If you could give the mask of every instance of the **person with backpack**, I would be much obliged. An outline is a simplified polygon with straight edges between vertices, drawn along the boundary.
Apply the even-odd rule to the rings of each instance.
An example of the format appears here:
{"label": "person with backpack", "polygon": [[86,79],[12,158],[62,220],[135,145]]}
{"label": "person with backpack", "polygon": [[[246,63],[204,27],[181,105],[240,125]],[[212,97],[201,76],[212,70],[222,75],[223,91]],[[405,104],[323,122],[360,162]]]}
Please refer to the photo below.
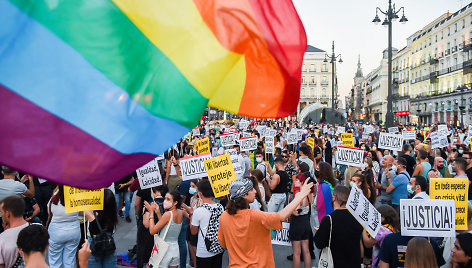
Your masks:
{"label": "person with backpack", "polygon": [[193,235],[198,235],[197,249],[196,254],[196,267],[213,268],[222,268],[222,258],[224,250],[221,247],[218,241],[218,237],[219,219],[224,210],[222,205],[214,202],[212,198],[213,197],[213,193],[211,185],[208,179],[204,179],[197,184],[199,196],[204,203],[196,209],[191,217],[191,221],[190,230]]}
{"label": "person with backpack", "polygon": [[89,235],[88,240],[91,246],[92,255],[89,258],[88,264],[90,268],[99,267],[116,267],[117,262],[116,253],[116,248],[113,235],[117,222],[117,213],[115,197],[113,193],[110,189],[104,189],[104,199],[103,210],[95,211],[86,211],[85,215],[89,223],[88,229],[89,231]]}

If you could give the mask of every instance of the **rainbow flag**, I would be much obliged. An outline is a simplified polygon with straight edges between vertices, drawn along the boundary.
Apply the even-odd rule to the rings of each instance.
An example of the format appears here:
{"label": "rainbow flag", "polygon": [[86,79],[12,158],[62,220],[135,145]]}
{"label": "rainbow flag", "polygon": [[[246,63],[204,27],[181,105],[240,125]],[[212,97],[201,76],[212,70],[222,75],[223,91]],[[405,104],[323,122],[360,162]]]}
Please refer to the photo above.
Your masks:
{"label": "rainbow flag", "polygon": [[59,183],[82,188],[97,188],[106,186],[132,172],[166,150],[197,125],[207,105],[245,116],[264,118],[279,118],[294,114],[298,103],[303,55],[306,49],[306,35],[291,0],[240,0],[236,1],[216,0],[0,0],[0,118],[2,126],[0,133],[0,163],[33,175]]}

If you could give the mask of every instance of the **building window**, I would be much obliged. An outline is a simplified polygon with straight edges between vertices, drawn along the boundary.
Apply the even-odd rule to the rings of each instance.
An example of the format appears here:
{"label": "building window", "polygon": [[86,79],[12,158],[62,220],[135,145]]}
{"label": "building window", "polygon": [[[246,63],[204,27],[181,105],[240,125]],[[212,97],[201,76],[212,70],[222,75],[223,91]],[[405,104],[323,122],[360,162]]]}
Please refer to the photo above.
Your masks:
{"label": "building window", "polygon": [[312,76],[311,77],[310,83],[314,84],[315,82],[315,78],[316,77]]}
{"label": "building window", "polygon": [[315,65],[313,64],[310,65],[310,70],[311,72],[315,72]]}
{"label": "building window", "polygon": [[469,109],[472,109],[472,98],[470,98],[469,101]]}
{"label": "building window", "polygon": [[455,32],[457,32],[458,28],[458,26],[456,22],[455,24]]}
{"label": "building window", "polygon": [[452,108],[452,103],[453,102],[449,101],[447,103],[447,109],[449,112]]}
{"label": "building window", "polygon": [[325,98],[327,97],[327,89],[326,88],[322,88],[322,97]]}
{"label": "building window", "polygon": [[448,32],[448,36],[450,36],[450,27],[447,28]]}
{"label": "building window", "polygon": [[327,72],[328,71],[327,68],[327,64],[324,63],[322,66],[322,70],[323,72]]}
{"label": "building window", "polygon": [[300,93],[301,96],[299,97],[304,98],[305,96],[306,90],[303,86],[301,89],[301,95]]}
{"label": "building window", "polygon": [[305,76],[302,76],[302,84],[305,84],[306,83]]}
{"label": "building window", "polygon": [[435,106],[435,111],[437,112],[439,109],[439,105],[436,101]]}
{"label": "building window", "polygon": [[304,63],[302,66],[302,71],[305,72],[306,70],[306,66]]}
{"label": "building window", "polygon": [[465,26],[465,22],[466,24],[465,19],[463,19],[462,22],[462,27],[464,30]]}

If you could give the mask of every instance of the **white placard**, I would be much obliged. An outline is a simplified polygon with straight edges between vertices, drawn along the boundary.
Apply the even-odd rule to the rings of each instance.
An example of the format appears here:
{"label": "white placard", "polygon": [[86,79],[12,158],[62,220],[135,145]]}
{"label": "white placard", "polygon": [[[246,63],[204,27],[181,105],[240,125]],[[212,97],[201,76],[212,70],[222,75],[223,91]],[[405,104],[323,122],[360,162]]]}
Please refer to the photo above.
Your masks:
{"label": "white placard", "polygon": [[389,127],[388,130],[388,132],[394,134],[399,132],[399,131],[398,127]]}
{"label": "white placard", "polygon": [[365,139],[366,140],[370,138],[371,137],[367,134],[362,134],[362,139]]}
{"label": "white placard", "polygon": [[275,140],[274,137],[265,136],[265,149],[266,153],[270,154],[274,154],[275,152],[275,143],[274,145]]}
{"label": "white placard", "polygon": [[232,146],[236,144],[237,133],[226,133],[228,134],[224,134],[220,135],[220,139],[221,143],[222,146],[227,147]]}
{"label": "white placard", "polygon": [[207,153],[207,154],[182,158],[180,159],[180,163],[182,179],[183,181],[188,180],[200,178],[207,176],[206,170],[204,165],[204,161],[209,159],[212,157],[210,153]]}
{"label": "white placard", "polygon": [[288,246],[292,246],[291,240],[289,238],[289,233],[290,223],[284,222],[282,222],[283,229],[272,230],[271,233],[271,243],[274,245]]}
{"label": "white placard", "polygon": [[369,134],[374,132],[374,127],[371,125],[364,125],[364,132],[365,134]]}
{"label": "white placard", "polygon": [[324,126],[323,127],[323,133],[327,133],[328,131],[328,129],[326,125]]}
{"label": "white placard", "polygon": [[472,125],[469,125],[468,128],[468,135],[466,136],[471,137],[472,137]]}
{"label": "white placard", "polygon": [[192,129],[192,132],[193,136],[199,136],[200,135],[200,131],[199,128],[196,128]]}
{"label": "white placard", "polygon": [[235,172],[238,179],[242,179],[244,171],[242,167],[242,163],[239,163],[239,155],[236,149],[228,149],[224,151],[230,155],[230,156],[233,166]]}
{"label": "white placard", "polygon": [[454,200],[424,199],[400,199],[400,209],[401,231],[402,236],[413,236],[436,237],[455,237],[455,204]]}
{"label": "white placard", "polygon": [[272,137],[276,136],[277,132],[277,131],[273,129],[268,128],[266,129],[264,135],[265,133],[264,137]]}
{"label": "white placard", "polygon": [[448,126],[444,124],[440,125],[438,125],[438,131],[440,135],[447,136],[449,133]]}
{"label": "white placard", "polygon": [[355,148],[340,146],[338,146],[338,149],[335,154],[336,159],[336,163],[350,166],[354,166],[359,167],[363,166],[364,161],[364,150]]}
{"label": "white placard", "polygon": [[266,128],[266,126],[257,126],[256,129],[260,136],[262,137],[265,135],[263,135]]}
{"label": "white placard", "polygon": [[248,127],[250,123],[248,121],[242,120],[241,120],[238,125],[240,126],[238,127],[242,130],[246,130]]}
{"label": "white placard", "polygon": [[342,127],[338,126],[336,132],[337,136],[339,134],[346,133],[345,127]]}
{"label": "white placard", "polygon": [[298,129],[296,130],[297,136],[297,140],[300,141],[301,141],[304,133],[304,130],[302,129]]}
{"label": "white placard", "polygon": [[414,131],[402,131],[402,135],[405,141],[406,140],[415,140],[416,138],[416,132]]}
{"label": "white placard", "polygon": [[393,134],[389,133],[381,132],[379,137],[378,148],[391,150],[394,151],[402,151],[403,142],[404,140],[402,135],[398,134]]}
{"label": "white placard", "polygon": [[257,136],[250,136],[252,137],[241,138],[239,139],[240,149],[242,151],[247,151],[256,150],[257,148]]}
{"label": "white placard", "polygon": [[242,133],[243,135],[242,134],[243,138],[252,136],[252,134],[248,132],[244,132]]}
{"label": "white placard", "polygon": [[142,167],[136,170],[137,173],[140,186],[141,189],[145,189],[164,184],[163,183],[162,178],[156,159],[154,159]]}
{"label": "white placard", "polygon": [[351,190],[346,206],[349,211],[356,219],[365,229],[372,237],[376,237],[381,225],[381,215],[376,209],[369,201],[364,195],[362,191],[355,185]]}
{"label": "white placard", "polygon": [[438,132],[440,131],[434,131],[436,132],[432,132],[429,137],[431,138],[431,148],[433,149],[446,147],[449,145],[449,141],[447,137],[448,136],[442,135]]}
{"label": "white placard", "polygon": [[296,132],[289,132],[291,133],[287,133],[287,144],[289,145],[293,145],[298,143],[298,136]]}

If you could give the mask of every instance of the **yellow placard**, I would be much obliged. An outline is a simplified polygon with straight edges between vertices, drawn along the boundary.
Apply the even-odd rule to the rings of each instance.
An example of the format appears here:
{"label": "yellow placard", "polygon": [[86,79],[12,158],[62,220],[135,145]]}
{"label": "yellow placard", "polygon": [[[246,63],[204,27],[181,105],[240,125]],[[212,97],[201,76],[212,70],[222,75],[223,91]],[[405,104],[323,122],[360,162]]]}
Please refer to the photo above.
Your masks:
{"label": "yellow placard", "polygon": [[307,142],[308,146],[310,146],[313,150],[314,148],[314,138],[310,137],[308,137]]}
{"label": "yellow placard", "polygon": [[203,161],[214,193],[216,198],[230,194],[229,193],[229,184],[233,181],[237,179],[235,173],[229,153]]}
{"label": "yellow placard", "polygon": [[90,190],[82,189],[66,186],[64,186],[64,192],[65,212],[68,213],[83,211],[92,210],[103,210],[104,194],[104,189],[94,190]]}
{"label": "yellow placard", "polygon": [[472,151],[472,137],[470,137],[470,142],[471,144],[470,145]]}
{"label": "yellow placard", "polygon": [[430,199],[450,199],[455,201],[456,212],[455,213],[456,230],[468,230],[467,222],[468,200],[468,194],[469,182],[467,178],[430,178]]}
{"label": "yellow placard", "polygon": [[210,153],[210,142],[208,137],[198,141],[198,153],[199,155],[203,154]]}
{"label": "yellow placard", "polygon": [[354,140],[352,134],[353,133],[343,133],[341,134],[341,138],[343,145],[343,146],[348,147],[354,148],[355,146]]}

